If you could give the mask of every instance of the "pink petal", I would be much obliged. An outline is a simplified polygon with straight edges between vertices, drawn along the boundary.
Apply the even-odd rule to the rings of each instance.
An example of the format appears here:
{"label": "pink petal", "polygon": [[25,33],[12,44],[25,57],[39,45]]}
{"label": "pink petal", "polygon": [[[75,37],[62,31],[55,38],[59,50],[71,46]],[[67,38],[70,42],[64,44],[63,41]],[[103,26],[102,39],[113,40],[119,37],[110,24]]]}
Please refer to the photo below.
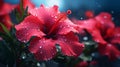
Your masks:
{"label": "pink petal", "polygon": [[120,44],[120,27],[119,27],[115,28],[115,30],[113,32],[112,38],[110,38],[110,42],[116,44]]}
{"label": "pink petal", "polygon": [[103,12],[101,13],[97,16],[94,18],[101,24],[100,29],[102,34],[104,32],[103,36],[106,37],[112,36],[111,35],[109,32],[109,31],[114,29],[115,27],[114,23],[112,22],[112,18],[110,14],[108,13]]}
{"label": "pink petal", "polygon": [[12,5],[7,3],[3,3],[1,7],[0,5],[0,15],[2,15],[9,14],[16,6],[17,5]]}
{"label": "pink petal", "polygon": [[94,19],[87,19],[89,20],[77,21],[78,26],[79,24],[79,28],[81,28],[87,30],[91,35],[96,42],[100,43],[105,44],[106,42],[103,38],[99,29],[99,25],[101,24],[97,23],[99,22]]}
{"label": "pink petal", "polygon": [[64,35],[66,36],[58,36],[58,40],[57,38],[56,43],[60,45],[61,49],[63,54],[69,56],[78,56],[82,53],[84,46],[83,44],[79,43],[78,37],[76,36],[75,35],[73,32],[69,32],[71,33]]}
{"label": "pink petal", "polygon": [[52,39],[48,39],[42,38],[43,39],[39,38],[36,38],[32,40],[29,47],[29,51],[34,54],[36,59],[40,61],[49,60],[55,57],[57,51],[56,50],[55,43]]}
{"label": "pink petal", "polygon": [[[107,44],[105,48],[105,46],[103,47],[99,47],[99,51],[101,55],[107,55],[110,60],[114,60],[120,57],[120,52],[117,48],[110,44]],[[99,46],[101,46],[100,44]]]}
{"label": "pink petal", "polygon": [[63,20],[65,21],[61,21],[58,27],[58,34],[59,34],[63,35],[68,33],[71,32],[79,32],[77,30],[78,26],[73,23],[73,22],[68,19]]}
{"label": "pink petal", "polygon": [[20,41],[25,42],[29,41],[29,40],[32,36],[36,36],[41,37],[45,35],[41,30],[42,30],[42,22],[40,20],[33,16],[29,16],[25,18],[20,24],[16,25],[15,26],[15,27],[17,31],[16,32],[16,36]]}
{"label": "pink petal", "polygon": [[52,25],[54,24],[58,14],[60,13],[58,10],[58,6],[54,6],[49,8],[45,7],[43,6],[45,5],[42,5],[38,8],[37,8],[30,10],[30,13],[35,16],[39,18],[41,21],[41,18],[47,28],[50,29],[51,29]]}

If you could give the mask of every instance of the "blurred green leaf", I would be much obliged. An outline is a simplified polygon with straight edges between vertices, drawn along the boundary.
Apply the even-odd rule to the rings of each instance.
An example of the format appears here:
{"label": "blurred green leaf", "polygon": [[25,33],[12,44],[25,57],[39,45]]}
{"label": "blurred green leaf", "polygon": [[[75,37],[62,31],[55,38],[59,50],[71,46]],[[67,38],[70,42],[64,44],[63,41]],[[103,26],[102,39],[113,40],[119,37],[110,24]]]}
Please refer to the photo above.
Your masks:
{"label": "blurred green leaf", "polygon": [[5,33],[10,37],[11,37],[9,30],[1,23],[0,24],[0,25]]}

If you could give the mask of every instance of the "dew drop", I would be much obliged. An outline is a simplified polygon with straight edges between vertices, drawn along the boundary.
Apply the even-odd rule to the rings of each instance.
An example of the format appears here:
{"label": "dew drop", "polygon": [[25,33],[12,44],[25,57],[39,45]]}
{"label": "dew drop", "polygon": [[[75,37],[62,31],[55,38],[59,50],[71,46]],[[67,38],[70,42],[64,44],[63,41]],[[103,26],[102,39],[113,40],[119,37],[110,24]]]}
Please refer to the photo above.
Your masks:
{"label": "dew drop", "polygon": [[57,19],[57,16],[55,16],[55,19]]}
{"label": "dew drop", "polygon": [[27,57],[23,56],[22,59],[25,59]]}
{"label": "dew drop", "polygon": [[44,44],[46,41],[43,41]]}
{"label": "dew drop", "polygon": [[90,54],[94,57],[95,55],[95,53]]}
{"label": "dew drop", "polygon": [[21,57],[22,59],[26,59],[26,54],[24,53],[22,53]]}
{"label": "dew drop", "polygon": [[80,20],[83,20],[83,17],[80,17]]}
{"label": "dew drop", "polygon": [[72,13],[71,10],[67,10],[67,14],[71,14]]}
{"label": "dew drop", "polygon": [[105,20],[107,17],[108,16],[104,16]]}
{"label": "dew drop", "polygon": [[86,37],[83,37],[83,40],[86,40],[84,41],[88,40],[88,37],[84,36]]}
{"label": "dew drop", "polygon": [[22,41],[25,43],[28,41],[24,40]]}
{"label": "dew drop", "polygon": [[41,48],[42,48],[42,46],[38,47]]}
{"label": "dew drop", "polygon": [[40,67],[41,66],[39,62],[38,61],[37,66]]}

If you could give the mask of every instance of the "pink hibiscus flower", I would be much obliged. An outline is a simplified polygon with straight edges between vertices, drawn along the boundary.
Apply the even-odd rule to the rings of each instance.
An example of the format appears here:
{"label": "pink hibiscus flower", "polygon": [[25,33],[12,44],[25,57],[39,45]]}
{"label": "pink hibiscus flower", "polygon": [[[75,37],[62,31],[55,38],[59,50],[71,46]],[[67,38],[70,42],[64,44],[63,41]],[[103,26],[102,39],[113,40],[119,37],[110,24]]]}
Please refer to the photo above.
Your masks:
{"label": "pink hibiscus flower", "polygon": [[106,55],[108,56],[110,60],[114,60],[116,57],[117,59],[119,55],[120,57],[120,53],[119,51],[114,44],[119,44],[120,42],[119,43],[120,38],[119,34],[120,32],[117,32],[120,30],[119,28],[115,28],[115,26],[113,22],[112,23],[112,18],[110,14],[108,13],[103,12],[101,13],[97,16],[95,18],[91,18],[87,20],[79,20],[75,22],[79,25],[79,27],[84,29],[88,31],[96,42],[98,42],[99,46],[98,44],[98,49],[101,55]]}
{"label": "pink hibiscus flower", "polygon": [[[30,10],[30,14],[32,15],[26,17],[21,23],[15,26],[16,30],[16,36],[18,39],[19,40],[23,42],[28,42],[32,36],[36,36],[30,43],[29,50],[32,54],[33,53],[37,60],[41,61],[43,60],[47,60],[51,59],[55,57],[57,52],[56,47],[55,45],[58,44],[60,45],[62,54],[69,56],[76,56],[80,55],[81,51],[82,52],[84,45],[80,43],[79,42],[78,37],[73,33],[77,32],[76,27],[77,29],[77,25],[73,24],[67,17],[66,15],[67,15],[66,13],[62,13],[58,11],[58,7],[56,6],[50,7],[52,8],[45,7],[42,5],[38,8],[37,8]],[[70,13],[69,11],[68,13]]]}

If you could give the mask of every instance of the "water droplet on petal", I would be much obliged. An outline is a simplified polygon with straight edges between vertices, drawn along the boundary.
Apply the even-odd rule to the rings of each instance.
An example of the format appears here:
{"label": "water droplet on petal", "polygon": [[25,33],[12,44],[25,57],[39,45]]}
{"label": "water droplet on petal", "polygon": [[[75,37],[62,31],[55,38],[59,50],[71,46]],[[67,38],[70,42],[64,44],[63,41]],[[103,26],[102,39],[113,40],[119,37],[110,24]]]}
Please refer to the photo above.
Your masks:
{"label": "water droplet on petal", "polygon": [[28,41],[24,40],[22,41],[25,43]]}
{"label": "water droplet on petal", "polygon": [[108,16],[104,16],[105,20],[107,17]]}
{"label": "water droplet on petal", "polygon": [[38,47],[41,48],[42,48],[42,46]]}
{"label": "water droplet on petal", "polygon": [[88,37],[84,36],[86,37],[83,37],[83,40],[86,40],[84,41],[88,40]]}
{"label": "water droplet on petal", "polygon": [[55,16],[55,19],[57,19],[57,16]]}

